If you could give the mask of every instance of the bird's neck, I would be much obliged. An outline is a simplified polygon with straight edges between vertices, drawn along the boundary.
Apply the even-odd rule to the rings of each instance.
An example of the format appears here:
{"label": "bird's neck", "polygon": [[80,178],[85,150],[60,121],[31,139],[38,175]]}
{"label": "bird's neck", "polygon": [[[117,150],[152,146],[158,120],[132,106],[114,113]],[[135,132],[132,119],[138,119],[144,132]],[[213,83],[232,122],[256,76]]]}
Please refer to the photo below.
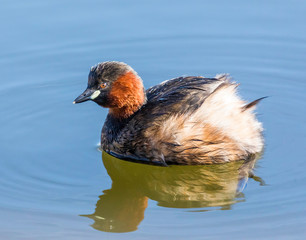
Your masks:
{"label": "bird's neck", "polygon": [[134,71],[129,71],[123,75],[118,78],[113,84],[112,88],[109,95],[111,106],[109,109],[109,114],[115,118],[122,119],[127,119],[137,111],[146,101],[146,97],[142,81],[140,77]]}

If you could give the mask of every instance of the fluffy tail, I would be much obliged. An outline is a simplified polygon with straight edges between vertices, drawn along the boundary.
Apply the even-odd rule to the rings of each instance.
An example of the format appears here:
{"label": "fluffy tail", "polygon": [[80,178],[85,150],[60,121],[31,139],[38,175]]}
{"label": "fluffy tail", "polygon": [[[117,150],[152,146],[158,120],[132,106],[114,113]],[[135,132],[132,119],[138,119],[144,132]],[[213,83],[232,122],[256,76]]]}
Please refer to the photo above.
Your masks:
{"label": "fluffy tail", "polygon": [[242,112],[255,106],[262,100],[268,97],[266,96],[261,98],[260,98],[247,104],[248,105],[243,106],[242,111]]}

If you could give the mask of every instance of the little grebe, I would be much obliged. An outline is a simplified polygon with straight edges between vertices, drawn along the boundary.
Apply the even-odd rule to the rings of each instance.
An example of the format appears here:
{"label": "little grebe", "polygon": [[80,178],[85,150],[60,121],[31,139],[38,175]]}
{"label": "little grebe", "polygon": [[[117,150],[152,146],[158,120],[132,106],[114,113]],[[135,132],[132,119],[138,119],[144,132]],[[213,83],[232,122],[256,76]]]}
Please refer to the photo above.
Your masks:
{"label": "little grebe", "polygon": [[227,75],[218,75],[214,78],[206,78],[199,76],[180,77],[166,81],[145,91],[141,78],[130,66],[121,62],[103,62],[91,68],[88,79],[88,87],[80,96],[75,99],[74,103],[81,103],[90,99],[103,107],[110,109],[103,127],[101,137],[101,145],[103,150],[112,155],[119,158],[162,165],[173,164],[215,164],[247,159],[252,155],[263,150],[262,124],[256,120],[253,110],[260,99],[247,104],[236,95],[237,84],[232,83]]}

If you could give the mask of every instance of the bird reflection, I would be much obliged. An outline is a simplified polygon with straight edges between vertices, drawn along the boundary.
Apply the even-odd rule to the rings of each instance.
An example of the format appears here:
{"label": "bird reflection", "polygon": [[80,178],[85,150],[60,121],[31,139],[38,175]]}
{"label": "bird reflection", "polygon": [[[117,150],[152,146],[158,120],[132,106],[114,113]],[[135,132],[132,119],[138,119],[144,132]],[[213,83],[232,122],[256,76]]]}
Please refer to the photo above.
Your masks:
{"label": "bird reflection", "polygon": [[103,152],[102,157],[103,163],[112,181],[112,185],[111,189],[105,190],[97,202],[95,212],[89,215],[82,215],[90,218],[94,220],[92,227],[100,231],[113,232],[128,232],[135,231],[140,223],[144,218],[144,213],[147,206],[148,198],[156,201],[159,206],[173,208],[202,208],[202,211],[207,211],[211,207],[217,207],[220,209],[230,209],[232,204],[240,201],[244,201],[244,196],[241,192],[258,158],[254,155],[248,162],[233,162],[225,164],[215,165],[187,166],[178,166],[162,167],[136,163],[120,160]]}

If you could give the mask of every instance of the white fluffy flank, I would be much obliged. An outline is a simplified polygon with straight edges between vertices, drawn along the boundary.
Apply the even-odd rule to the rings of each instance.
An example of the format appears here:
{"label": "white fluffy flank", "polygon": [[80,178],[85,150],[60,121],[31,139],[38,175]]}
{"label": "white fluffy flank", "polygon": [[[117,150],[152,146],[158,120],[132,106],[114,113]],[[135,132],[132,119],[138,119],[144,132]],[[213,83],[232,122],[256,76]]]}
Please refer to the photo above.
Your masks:
{"label": "white fluffy flank", "polygon": [[239,98],[236,92],[237,85],[229,83],[219,87],[219,88],[206,99],[204,103],[193,116],[194,119],[203,120],[203,122],[208,123],[220,130],[225,135],[236,141],[241,148],[248,152],[253,153],[259,152],[263,149],[262,128],[262,124],[255,119],[255,114],[251,111],[242,111],[243,107],[247,104]]}

